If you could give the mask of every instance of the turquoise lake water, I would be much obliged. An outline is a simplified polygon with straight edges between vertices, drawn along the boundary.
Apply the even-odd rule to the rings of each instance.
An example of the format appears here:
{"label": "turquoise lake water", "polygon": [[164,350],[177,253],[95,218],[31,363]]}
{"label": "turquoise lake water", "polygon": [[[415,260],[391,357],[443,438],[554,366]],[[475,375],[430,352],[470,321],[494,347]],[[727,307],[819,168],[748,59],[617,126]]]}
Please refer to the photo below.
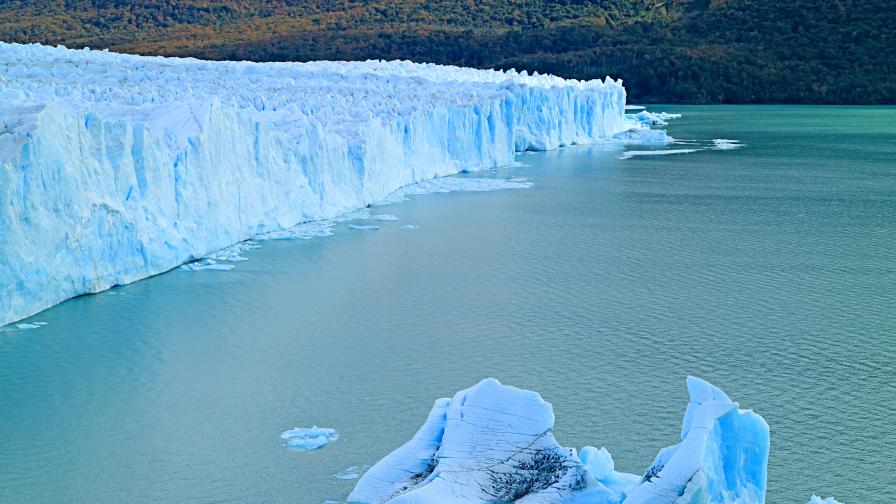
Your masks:
{"label": "turquoise lake water", "polygon": [[[534,185],[528,189],[426,195],[375,210],[400,218],[366,233],[338,224],[332,237],[262,243],[231,271],[175,271],[107,292],[71,300],[29,319],[48,323],[38,329],[0,331],[0,502],[83,503],[162,502],[319,502],[345,499],[354,483],[333,476],[351,465],[370,465],[412,436],[436,400],[489,376],[539,392],[555,406],[557,439],[566,446],[607,446],[620,470],[642,473],[659,449],[676,442],[687,398],[684,380],[689,373],[709,380],[767,419],[772,432],[768,503],[804,504],[812,494],[832,495],[849,504],[890,504],[896,500],[896,112],[896,108],[671,106],[650,108],[686,114],[667,129],[675,138],[702,142],[670,148],[704,147],[717,137],[744,142],[740,149],[621,159],[622,146],[582,147],[519,156],[520,166],[461,177],[525,177]],[[280,431],[312,424],[337,429],[341,439],[317,452],[299,453],[281,447]]]}

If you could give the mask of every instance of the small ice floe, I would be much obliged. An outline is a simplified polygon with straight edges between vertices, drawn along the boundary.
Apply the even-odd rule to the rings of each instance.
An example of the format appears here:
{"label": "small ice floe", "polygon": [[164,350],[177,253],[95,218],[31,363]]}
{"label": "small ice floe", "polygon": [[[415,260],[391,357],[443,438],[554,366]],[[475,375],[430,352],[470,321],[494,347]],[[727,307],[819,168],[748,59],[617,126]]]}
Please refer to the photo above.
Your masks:
{"label": "small ice floe", "polygon": [[334,234],[333,230],[334,226],[333,222],[329,220],[323,220],[321,221],[305,222],[284,230],[270,232],[257,236],[256,239],[263,240],[278,240],[307,239],[330,236]]}
{"label": "small ice floe", "polygon": [[740,148],[744,145],[737,140],[725,139],[712,139],[713,145],[711,148],[714,150],[730,150]]}
{"label": "small ice floe", "polygon": [[648,125],[654,125],[663,126],[668,125],[669,120],[677,119],[681,118],[681,114],[673,114],[662,112],[653,113],[643,110],[640,113],[628,116],[643,124]]}
{"label": "small ice floe", "polygon": [[675,139],[668,135],[665,130],[653,129],[642,126],[637,127],[618,133],[613,136],[613,140],[625,144],[650,145],[666,145],[675,142]]}
{"label": "small ice floe", "polygon": [[187,263],[181,266],[181,269],[192,271],[228,271],[233,269],[235,265],[229,264],[222,264],[218,261],[233,262],[239,262],[249,260],[241,254],[248,251],[260,248],[259,244],[252,240],[247,240],[230,246],[212,253],[198,260]]}
{"label": "small ice floe", "polygon": [[373,218],[370,212],[370,208],[363,208],[361,209],[349,212],[334,218],[333,221],[338,223],[343,222],[354,220],[369,220]]}
{"label": "small ice floe", "polygon": [[619,159],[627,159],[638,156],[654,156],[663,155],[682,154],[696,152],[701,149],[669,149],[665,150],[655,150],[633,151],[625,151],[621,156],[620,154]]}
{"label": "small ice floe", "polygon": [[286,447],[300,451],[312,451],[323,447],[337,440],[339,436],[335,429],[314,427],[308,428],[296,428],[285,431],[279,437],[284,441]]}
{"label": "small ice floe", "polygon": [[45,322],[33,322],[31,323],[20,323],[16,324],[16,328],[20,330],[24,330],[37,329],[48,324]]}
{"label": "small ice floe", "polygon": [[398,219],[395,215],[387,214],[378,214],[380,215],[376,215],[372,216],[372,219],[380,221],[397,221]]}
{"label": "small ice floe", "polygon": [[366,468],[366,466],[353,465],[335,474],[334,478],[341,480],[354,480],[359,478]]}
{"label": "small ice floe", "polygon": [[251,250],[257,249],[261,247],[258,243],[252,240],[248,240],[230,246],[212,253],[205,257],[208,259],[222,261],[235,262],[249,260],[241,254]]}
{"label": "small ice floe", "polygon": [[645,110],[646,107],[641,105],[625,105],[625,110],[630,111],[636,111]]}
{"label": "small ice floe", "polygon": [[228,271],[234,268],[234,265],[226,264],[219,264],[216,260],[205,258],[181,265],[181,269],[192,271],[203,271],[207,270],[218,271]]}
{"label": "small ice floe", "polygon": [[380,229],[380,227],[376,225],[363,225],[349,224],[347,227],[350,229],[362,231],[374,231]]}
{"label": "small ice floe", "polygon": [[813,495],[808,504],[841,504],[840,502],[831,497],[824,499],[820,497]]}
{"label": "small ice floe", "polygon": [[392,204],[407,201],[409,196],[457,192],[482,192],[509,189],[523,189],[530,188],[534,185],[528,179],[520,177],[514,177],[506,179],[498,178],[457,176],[447,176],[429,180],[403,187],[386,196],[379,204]]}
{"label": "small ice floe", "polygon": [[402,229],[417,229],[420,227],[415,225],[410,224],[406,224],[401,226]]}

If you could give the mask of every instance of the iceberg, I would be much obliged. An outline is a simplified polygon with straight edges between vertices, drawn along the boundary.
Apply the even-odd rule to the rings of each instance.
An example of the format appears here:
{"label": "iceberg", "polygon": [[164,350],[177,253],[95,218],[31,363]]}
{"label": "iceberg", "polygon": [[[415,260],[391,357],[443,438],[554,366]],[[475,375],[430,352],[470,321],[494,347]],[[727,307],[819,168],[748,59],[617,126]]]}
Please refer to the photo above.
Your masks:
{"label": "iceberg", "polygon": [[733,403],[721,390],[698,378],[687,378],[690,400],[685,413],[680,444],[662,450],[642,476],[617,472],[606,448],[585,447],[578,451],[560,446],[551,434],[554,421],[553,408],[536,393],[507,386],[490,378],[449,398],[438,399],[424,424],[412,439],[371,467],[359,480],[347,501],[367,504],[486,503],[498,502],[620,504],[760,504],[765,502],[766,470],[769,445],[769,429],[762,417]]}
{"label": "iceberg", "polygon": [[654,113],[643,110],[635,114],[630,114],[629,117],[642,123],[648,125],[667,125],[669,120],[672,120],[681,118],[681,114],[675,114],[663,112]]}
{"label": "iceberg", "polygon": [[512,71],[482,70],[398,61],[280,63],[214,62],[191,59],[136,56],[84,49],[0,43],[0,314],[0,325],[19,320],[71,297],[96,292],[158,274],[256,236],[293,237],[287,230],[299,224],[332,218],[379,201],[401,187],[442,176],[512,164],[515,152],[605,141],[638,125],[625,114],[626,92],[619,80],[583,81]]}
{"label": "iceberg", "polygon": [[808,504],[843,504],[831,497],[824,499],[820,497],[816,496],[812,496]]}
{"label": "iceberg", "polygon": [[337,440],[339,436],[335,429],[314,427],[308,428],[296,428],[285,431],[279,436],[285,443],[285,447],[301,451],[312,451],[323,447]]}

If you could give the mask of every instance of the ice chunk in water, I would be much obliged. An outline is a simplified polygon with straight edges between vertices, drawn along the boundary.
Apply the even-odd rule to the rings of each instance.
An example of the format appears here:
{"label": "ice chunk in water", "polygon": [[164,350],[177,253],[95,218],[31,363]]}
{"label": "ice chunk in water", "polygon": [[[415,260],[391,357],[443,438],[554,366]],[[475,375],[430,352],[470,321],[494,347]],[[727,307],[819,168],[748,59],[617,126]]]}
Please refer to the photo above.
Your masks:
{"label": "ice chunk in water", "polygon": [[339,436],[335,429],[314,427],[308,428],[296,428],[285,431],[281,433],[280,438],[285,441],[286,447],[300,451],[312,451],[323,447],[337,440]]}
{"label": "ice chunk in water", "polygon": [[643,150],[625,151],[618,159],[627,159],[638,156],[649,156],[670,155],[696,152],[700,149],[669,149],[665,150]]}
{"label": "ice chunk in water", "polygon": [[354,480],[359,478],[361,473],[365,470],[367,466],[353,465],[335,474],[334,477],[341,480]]}
{"label": "ice chunk in water", "polygon": [[376,225],[363,225],[349,224],[347,227],[350,229],[364,231],[374,231],[379,229],[380,227]]}
{"label": "ice chunk in water", "polygon": [[730,150],[739,148],[744,146],[738,140],[724,139],[713,139],[713,145],[712,149],[717,150]]}
{"label": "ice chunk in water", "polygon": [[843,504],[835,500],[832,496],[825,499],[817,496],[813,496],[807,504]]}

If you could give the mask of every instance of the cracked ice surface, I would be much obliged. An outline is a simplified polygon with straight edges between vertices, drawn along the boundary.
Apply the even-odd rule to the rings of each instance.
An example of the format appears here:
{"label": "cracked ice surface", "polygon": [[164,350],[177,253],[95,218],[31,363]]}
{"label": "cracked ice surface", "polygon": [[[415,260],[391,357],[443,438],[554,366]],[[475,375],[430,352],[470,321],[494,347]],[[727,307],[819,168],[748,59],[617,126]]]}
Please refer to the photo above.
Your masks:
{"label": "cracked ice surface", "polygon": [[147,57],[56,47],[0,43],[0,202],[0,232],[0,325],[18,320],[74,296],[136,281],[259,235],[279,233],[299,223],[330,219],[381,200],[400,187],[446,175],[513,164],[514,153],[608,140],[634,126],[625,114],[625,91],[619,80],[580,81],[514,71],[492,71],[396,61],[281,63],[213,62],[190,59]]}
{"label": "cracked ice surface", "polygon": [[760,504],[764,502],[769,441],[768,428],[763,419],[751,411],[743,411],[720,390],[697,378],[687,379],[691,399],[684,417],[681,443],[662,450],[644,476],[616,472],[608,451],[587,446],[580,451],[561,447],[552,436],[553,408],[536,393],[505,386],[490,378],[448,399],[438,399],[420,431],[407,443],[385,457],[364,474],[349,497],[349,502],[411,504],[518,502],[522,503],[661,504]]}

